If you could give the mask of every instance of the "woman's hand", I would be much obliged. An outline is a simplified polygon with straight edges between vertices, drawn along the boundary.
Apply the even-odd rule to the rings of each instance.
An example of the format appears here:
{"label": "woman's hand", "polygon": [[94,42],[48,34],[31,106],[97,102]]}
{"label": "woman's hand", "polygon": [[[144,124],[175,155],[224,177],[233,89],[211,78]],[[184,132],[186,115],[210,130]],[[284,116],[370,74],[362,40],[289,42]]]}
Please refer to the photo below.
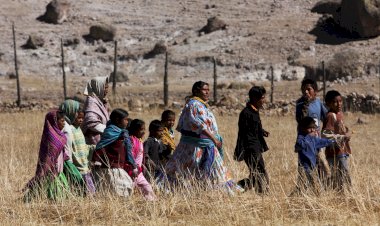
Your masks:
{"label": "woman's hand", "polygon": [[204,134],[208,136],[213,142],[218,149],[222,148],[222,142],[217,139],[210,131],[206,130],[204,130],[203,133]]}
{"label": "woman's hand", "polygon": [[218,149],[221,149],[223,144],[222,143],[222,142],[215,138],[214,137],[214,141],[213,141]]}

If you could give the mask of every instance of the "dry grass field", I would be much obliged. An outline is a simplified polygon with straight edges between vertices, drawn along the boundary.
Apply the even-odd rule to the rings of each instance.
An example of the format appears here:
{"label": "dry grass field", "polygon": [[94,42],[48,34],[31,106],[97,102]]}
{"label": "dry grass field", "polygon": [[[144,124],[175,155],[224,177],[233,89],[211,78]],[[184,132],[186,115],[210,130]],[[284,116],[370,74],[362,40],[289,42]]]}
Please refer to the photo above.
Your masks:
{"label": "dry grass field", "polygon": [[[22,202],[20,190],[34,174],[44,116],[44,112],[0,114],[0,151],[3,161],[0,168],[0,225],[30,224],[34,225],[49,224],[91,224],[102,225],[106,224],[127,225],[175,225],[305,225],[377,225],[380,221],[380,161],[377,157],[380,128],[380,116],[348,114],[345,122],[355,133],[352,138],[353,153],[350,162],[353,184],[353,189],[343,195],[332,192],[323,192],[320,196],[306,195],[298,197],[288,197],[295,184],[297,157],[293,150],[295,138],[295,122],[292,116],[280,117],[267,117],[263,115],[263,126],[272,133],[267,140],[270,146],[270,151],[264,154],[271,181],[271,193],[266,196],[257,196],[254,191],[230,196],[220,191],[189,190],[171,194],[158,194],[158,201],[148,203],[143,200],[141,195],[136,192],[129,201],[107,194],[100,194],[94,198],[73,197],[61,202],[54,202],[46,200],[39,200],[26,204]],[[237,163],[231,159],[236,139],[237,124],[237,116],[217,116],[220,132],[225,137],[226,164],[236,180],[245,177],[247,173],[244,163]],[[159,117],[159,111],[148,114],[130,112],[133,118],[143,118],[146,122]],[[358,116],[364,118],[369,124],[356,124]]]}
{"label": "dry grass field", "polygon": [[[72,1],[72,15],[68,22],[60,25],[45,24],[36,20],[50,0],[0,0],[0,25],[2,47],[0,53],[0,106],[16,101],[16,81],[5,75],[13,72],[13,48],[11,25],[15,21],[18,57],[20,70],[21,98],[23,103],[43,103],[45,107],[56,106],[63,98],[60,46],[59,40],[77,38],[81,41],[77,46],[65,47],[68,97],[82,96],[86,81],[93,77],[109,75],[113,68],[113,42],[87,43],[81,36],[88,34],[89,26],[106,23],[115,26],[118,31],[118,70],[128,75],[129,81],[118,83],[117,90],[118,103],[127,104],[128,100],[137,99],[144,103],[153,104],[162,103],[162,85],[164,55],[151,59],[139,58],[160,41],[165,41],[170,51],[169,74],[169,102],[182,103],[193,82],[201,79],[212,84],[213,64],[202,59],[213,56],[222,61],[224,66],[218,66],[218,81],[227,83],[236,82],[264,85],[269,94],[270,82],[247,78],[263,66],[288,65],[289,58],[296,56],[318,62],[331,59],[334,54],[348,49],[356,51],[367,62],[378,66],[380,37],[358,40],[348,40],[338,45],[326,43],[321,34],[313,34],[314,30],[319,28],[318,21],[322,17],[309,11],[320,0],[240,0],[218,1],[188,0],[182,1],[167,0],[153,1],[149,0],[137,1],[98,0]],[[86,225],[286,225],[380,225],[380,160],[377,156],[379,149],[380,115],[346,114],[346,125],[356,133],[352,137],[351,145],[353,152],[350,162],[353,189],[343,195],[327,191],[318,196],[306,194],[298,197],[289,197],[296,180],[297,156],[293,150],[296,134],[295,116],[270,116],[262,115],[263,125],[271,134],[267,141],[271,150],[264,155],[271,182],[269,195],[260,196],[251,191],[231,196],[221,191],[183,190],[170,194],[157,193],[157,202],[146,202],[137,191],[128,201],[106,193],[100,193],[95,197],[71,197],[63,201],[38,200],[25,204],[22,200],[21,190],[34,174],[45,113],[36,108],[32,111],[3,108],[7,111],[13,110],[18,113],[4,113],[0,108],[0,154],[4,162],[0,165],[0,225],[49,225],[53,224]],[[238,163],[232,159],[237,133],[237,115],[226,114],[217,116],[220,132],[224,139],[226,164],[236,181],[247,176],[248,171],[244,163]],[[326,89],[336,89],[345,95],[354,91],[360,94],[379,94],[379,77],[372,76],[358,79],[348,83],[330,83]],[[300,94],[300,80],[275,82],[274,101],[296,101]],[[199,36],[197,31],[206,24],[207,19],[213,16],[221,18],[229,25],[227,30]],[[28,36],[35,33],[45,38],[45,46],[36,50],[21,49]],[[236,97],[235,101],[244,102],[248,88],[221,88],[218,96]],[[143,112],[130,112],[132,118],[141,118],[148,123],[161,115],[157,108]],[[99,47],[106,48],[106,53],[96,52]],[[367,123],[357,124],[358,117],[362,118]],[[128,59],[131,55],[139,59]]]}

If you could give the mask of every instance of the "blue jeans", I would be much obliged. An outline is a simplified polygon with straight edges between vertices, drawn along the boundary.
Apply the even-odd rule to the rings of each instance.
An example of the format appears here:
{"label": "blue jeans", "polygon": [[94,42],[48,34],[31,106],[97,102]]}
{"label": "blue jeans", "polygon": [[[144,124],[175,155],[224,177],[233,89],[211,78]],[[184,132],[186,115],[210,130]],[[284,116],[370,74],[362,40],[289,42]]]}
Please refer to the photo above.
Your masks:
{"label": "blue jeans", "polygon": [[351,185],[351,179],[349,171],[348,160],[349,156],[347,155],[343,155],[345,156],[336,156],[333,158],[328,158],[327,160],[332,171],[332,184],[331,184],[333,189],[336,189],[340,191],[344,189],[343,188],[344,184],[345,184],[350,187]]}

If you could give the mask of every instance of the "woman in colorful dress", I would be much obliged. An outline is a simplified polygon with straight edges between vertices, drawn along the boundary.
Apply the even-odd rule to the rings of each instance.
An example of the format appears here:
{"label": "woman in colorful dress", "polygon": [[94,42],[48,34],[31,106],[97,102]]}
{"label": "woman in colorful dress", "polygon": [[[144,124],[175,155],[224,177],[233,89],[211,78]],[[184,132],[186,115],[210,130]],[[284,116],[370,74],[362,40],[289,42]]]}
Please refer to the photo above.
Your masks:
{"label": "woman in colorful dress", "polygon": [[45,122],[40,144],[40,148],[35,176],[28,182],[25,188],[24,201],[29,201],[33,198],[38,197],[42,198],[46,197],[55,200],[61,199],[66,197],[70,190],[66,176],[63,172],[64,166],[64,161],[68,159],[68,157],[65,153],[64,148],[67,140],[65,135],[62,131],[64,127],[65,119],[65,113],[55,110],[48,113],[45,118]]}
{"label": "woman in colorful dress", "polygon": [[227,191],[232,192],[231,188],[235,185],[230,179],[226,168],[224,165],[222,155],[222,139],[218,132],[216,120],[207,103],[209,99],[209,84],[202,81],[197,81],[192,88],[192,96],[189,97],[179,119],[177,129],[181,134],[181,139],[172,157],[168,162],[165,168],[167,180],[176,184],[180,182],[186,182],[190,178],[196,179],[197,182],[202,181],[208,184],[212,183],[213,187],[222,187],[227,188]]}
{"label": "woman in colorful dress", "polygon": [[109,119],[109,109],[108,102],[106,96],[108,92],[108,84],[109,80],[108,77],[98,77],[91,79],[88,83],[84,93],[87,97],[84,107],[85,117],[82,125],[82,129],[86,139],[86,144],[92,144],[96,145],[100,140],[100,136],[103,132]]}

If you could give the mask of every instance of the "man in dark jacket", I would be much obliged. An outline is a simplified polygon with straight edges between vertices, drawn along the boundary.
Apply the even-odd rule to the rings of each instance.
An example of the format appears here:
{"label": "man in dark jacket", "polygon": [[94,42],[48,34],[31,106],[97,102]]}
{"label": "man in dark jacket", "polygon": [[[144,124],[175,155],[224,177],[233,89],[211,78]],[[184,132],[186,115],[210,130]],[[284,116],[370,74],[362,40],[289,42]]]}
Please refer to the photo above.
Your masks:
{"label": "man in dark jacket", "polygon": [[264,87],[254,86],[249,90],[249,101],[240,114],[238,124],[239,128],[237,144],[235,150],[235,159],[239,161],[244,160],[248,167],[250,172],[249,177],[238,182],[240,186],[244,187],[246,189],[250,189],[254,186],[256,191],[259,193],[264,193],[268,191],[269,179],[267,172],[266,172],[264,160],[261,154],[269,149],[264,138],[270,134],[262,128],[259,112],[265,102],[265,97],[266,91]]}

